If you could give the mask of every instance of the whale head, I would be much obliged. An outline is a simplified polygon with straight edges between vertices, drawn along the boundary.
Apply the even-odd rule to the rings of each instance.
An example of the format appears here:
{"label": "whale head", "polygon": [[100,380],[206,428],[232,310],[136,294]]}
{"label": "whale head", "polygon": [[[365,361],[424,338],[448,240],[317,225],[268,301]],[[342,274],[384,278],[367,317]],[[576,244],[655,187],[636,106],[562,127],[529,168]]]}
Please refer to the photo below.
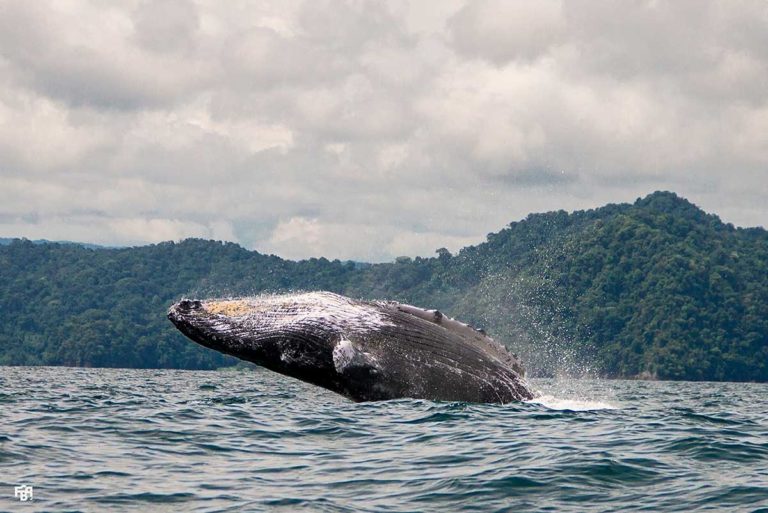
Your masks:
{"label": "whale head", "polygon": [[204,346],[256,364],[274,371],[336,391],[344,390],[351,370],[368,367],[347,338],[388,323],[383,312],[372,304],[358,302],[329,292],[313,292],[303,294],[269,295],[232,299],[217,299],[205,300],[183,299],[170,307],[167,318],[187,337]]}

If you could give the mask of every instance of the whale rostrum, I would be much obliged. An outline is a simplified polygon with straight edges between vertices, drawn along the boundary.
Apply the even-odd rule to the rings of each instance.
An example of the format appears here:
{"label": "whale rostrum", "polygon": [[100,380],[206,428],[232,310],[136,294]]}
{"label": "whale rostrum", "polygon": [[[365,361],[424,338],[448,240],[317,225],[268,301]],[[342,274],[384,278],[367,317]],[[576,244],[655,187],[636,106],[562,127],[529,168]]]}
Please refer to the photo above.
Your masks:
{"label": "whale rostrum", "polygon": [[439,312],[390,301],[360,301],[329,292],[310,292],[296,294],[266,295],[233,299],[192,300],[184,299],[171,306],[167,316],[181,332],[199,344],[256,364],[276,372],[328,389],[356,401],[416,398],[433,400],[502,403],[531,399],[533,394],[524,378],[524,371],[518,358],[483,332],[448,317]]}

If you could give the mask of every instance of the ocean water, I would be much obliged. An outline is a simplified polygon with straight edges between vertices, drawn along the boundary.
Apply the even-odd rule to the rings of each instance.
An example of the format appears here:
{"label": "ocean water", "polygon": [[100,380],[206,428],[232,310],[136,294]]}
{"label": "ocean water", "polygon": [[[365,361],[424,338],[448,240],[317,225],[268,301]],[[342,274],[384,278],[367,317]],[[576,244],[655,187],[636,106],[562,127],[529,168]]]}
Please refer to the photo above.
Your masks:
{"label": "ocean water", "polygon": [[[494,511],[503,512],[724,511],[768,512],[768,384],[563,380],[532,380],[542,396],[531,404],[491,405],[404,400],[358,404],[317,388],[266,371],[226,372],[0,367],[0,511],[190,511],[304,511],[351,512]],[[22,502],[13,496],[17,485],[33,486],[33,501]]]}

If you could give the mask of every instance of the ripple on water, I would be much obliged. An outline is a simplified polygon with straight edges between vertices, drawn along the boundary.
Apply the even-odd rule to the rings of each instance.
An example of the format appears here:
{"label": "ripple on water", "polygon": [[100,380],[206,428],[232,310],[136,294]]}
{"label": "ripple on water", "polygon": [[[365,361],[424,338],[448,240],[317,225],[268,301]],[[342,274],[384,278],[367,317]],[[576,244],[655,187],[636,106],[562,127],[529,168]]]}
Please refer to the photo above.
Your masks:
{"label": "ripple on water", "polygon": [[[35,486],[37,509],[61,511],[294,511],[298,509],[313,511],[691,511],[768,511],[768,415],[763,407],[768,389],[765,385],[533,380],[541,395],[527,404],[485,405],[407,400],[355,404],[320,389],[267,372],[244,373],[37,368],[0,368],[2,414],[0,418],[0,490],[25,482]],[[16,510],[10,498],[0,498],[0,510]]]}

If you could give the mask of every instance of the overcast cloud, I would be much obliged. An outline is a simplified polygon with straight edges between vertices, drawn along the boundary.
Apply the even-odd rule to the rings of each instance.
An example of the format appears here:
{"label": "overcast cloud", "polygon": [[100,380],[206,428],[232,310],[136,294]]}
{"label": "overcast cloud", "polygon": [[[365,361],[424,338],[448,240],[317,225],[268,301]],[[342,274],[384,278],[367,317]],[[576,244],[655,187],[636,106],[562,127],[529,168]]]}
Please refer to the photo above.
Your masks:
{"label": "overcast cloud", "polygon": [[315,256],[372,261],[390,260],[399,255],[431,255],[438,246],[458,250],[530,212],[594,207],[610,202],[630,201],[658,189],[673,190],[735,225],[767,225],[768,211],[768,4],[764,0],[707,2],[703,0],[590,2],[576,0],[383,2],[103,1],[0,0],[0,235],[124,245],[193,237],[232,240],[252,249],[294,259]]}

